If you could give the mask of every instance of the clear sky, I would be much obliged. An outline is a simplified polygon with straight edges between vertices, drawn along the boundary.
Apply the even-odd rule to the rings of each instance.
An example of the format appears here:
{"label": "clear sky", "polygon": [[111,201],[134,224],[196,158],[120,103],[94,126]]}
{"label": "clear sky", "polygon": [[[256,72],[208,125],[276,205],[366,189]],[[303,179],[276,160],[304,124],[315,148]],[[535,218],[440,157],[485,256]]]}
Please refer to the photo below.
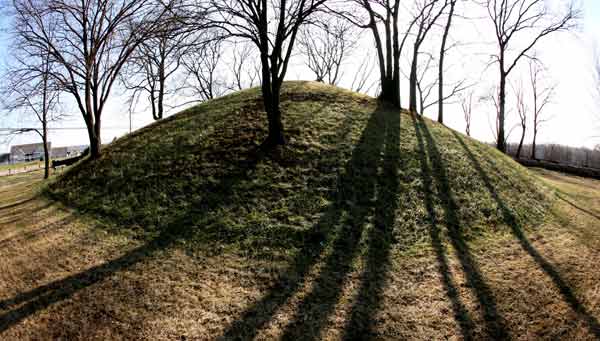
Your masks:
{"label": "clear sky", "polygon": [[[595,102],[592,97],[593,78],[590,71],[593,64],[594,47],[600,48],[600,0],[582,0],[583,18],[578,32],[561,34],[544,41],[539,46],[540,56],[550,71],[549,77],[558,84],[557,93],[552,104],[548,109],[548,113],[552,118],[540,132],[539,141],[571,145],[592,147],[600,141],[592,137],[600,135],[600,102]],[[477,45],[459,46],[449,56],[449,64],[453,66],[450,78],[465,77],[476,85],[478,97],[484,94],[493,84],[495,67],[486,67],[493,45],[489,30],[489,22],[484,20],[472,21],[457,21],[453,34],[455,40],[478,41]],[[129,128],[128,112],[120,89],[116,88],[104,115],[102,137],[103,141],[107,142],[128,132]],[[482,103],[476,106],[473,118],[472,135],[481,140],[492,141],[492,134],[490,124],[494,109],[489,105]],[[50,139],[54,146],[79,145],[88,143],[86,131],[81,130],[56,130],[51,132]],[[448,125],[460,131],[464,131],[464,120],[459,105],[448,105],[446,116]],[[7,115],[0,110],[0,128],[34,124],[25,118],[12,115]],[[288,79],[308,79],[313,78],[302,65],[302,60],[296,60],[288,73]],[[0,143],[0,152],[6,152],[12,144],[38,142],[39,136],[32,134],[14,137],[9,143]],[[85,127],[79,113],[67,106],[66,111],[74,113],[70,119],[54,126],[77,128]],[[5,34],[0,34],[0,73],[4,71],[3,65],[7,58],[5,52],[10,42]],[[151,122],[151,115],[147,112],[138,112],[133,117],[134,130]],[[370,36],[365,32],[361,48],[351,57],[355,60],[362,60],[364,52],[371,46]],[[347,86],[356,67],[355,63],[349,62],[344,70],[346,78],[340,85]],[[509,119],[507,130],[517,122],[514,114]],[[5,17],[0,16],[0,28],[7,26],[8,22]],[[513,81],[518,81],[522,74],[511,75]],[[509,138],[514,141],[519,133],[515,131]],[[403,92],[403,104],[407,104],[407,94]],[[403,90],[407,89],[407,82],[403,81]],[[437,42],[432,41],[432,50]],[[378,77],[375,72],[372,77]],[[548,0],[556,2],[561,0]]]}

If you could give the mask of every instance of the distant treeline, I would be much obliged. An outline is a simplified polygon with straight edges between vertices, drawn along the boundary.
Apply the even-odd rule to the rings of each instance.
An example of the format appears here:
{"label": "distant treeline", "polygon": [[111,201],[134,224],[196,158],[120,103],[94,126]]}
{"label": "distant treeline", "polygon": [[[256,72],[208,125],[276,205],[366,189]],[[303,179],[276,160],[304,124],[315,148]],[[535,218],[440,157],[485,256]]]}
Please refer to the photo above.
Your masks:
{"label": "distant treeline", "polygon": [[[600,170],[600,151],[588,149],[589,148],[578,148],[555,144],[544,144],[536,146],[535,156],[535,160],[567,166],[582,168],[592,168]],[[521,152],[520,159],[529,160],[534,160],[532,157],[532,145],[523,145]],[[518,148],[518,144],[507,144],[507,153],[515,158]]]}

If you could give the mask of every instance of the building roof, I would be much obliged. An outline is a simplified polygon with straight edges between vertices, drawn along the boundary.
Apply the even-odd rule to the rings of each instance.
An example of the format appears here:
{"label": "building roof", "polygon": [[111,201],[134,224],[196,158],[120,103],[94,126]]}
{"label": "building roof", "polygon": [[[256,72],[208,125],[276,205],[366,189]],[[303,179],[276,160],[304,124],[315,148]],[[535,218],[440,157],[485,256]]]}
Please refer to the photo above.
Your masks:
{"label": "building roof", "polygon": [[[13,155],[25,155],[37,153],[42,153],[44,148],[42,143],[36,143],[34,144],[26,144],[13,146],[12,145],[10,154]],[[51,142],[48,142],[48,148],[51,149]]]}

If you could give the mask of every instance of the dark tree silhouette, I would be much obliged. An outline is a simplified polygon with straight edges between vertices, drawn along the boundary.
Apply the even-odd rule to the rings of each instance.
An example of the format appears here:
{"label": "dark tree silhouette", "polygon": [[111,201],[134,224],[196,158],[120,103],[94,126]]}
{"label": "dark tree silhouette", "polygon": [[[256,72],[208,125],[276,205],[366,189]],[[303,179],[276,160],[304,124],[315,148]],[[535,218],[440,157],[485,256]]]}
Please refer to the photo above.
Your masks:
{"label": "dark tree silhouette", "polygon": [[206,12],[210,13],[207,26],[219,29],[225,37],[246,39],[254,43],[260,53],[263,103],[267,114],[269,131],[268,136],[262,146],[266,148],[285,144],[285,140],[280,105],[280,96],[281,88],[297,38],[300,29],[315,12],[323,5],[326,0],[282,0],[275,2],[264,0],[210,0]]}
{"label": "dark tree silhouette", "polygon": [[[579,14],[571,0],[563,14],[557,16],[549,12],[545,0],[486,0],[485,5],[490,19],[494,28],[498,51],[494,56],[494,60],[498,65],[499,69],[498,118],[497,147],[501,152],[506,152],[505,120],[506,102],[506,88],[508,76],[515,68],[523,57],[527,57],[529,53],[541,39],[553,33],[572,29]],[[516,41],[525,43],[519,47],[514,46]]]}
{"label": "dark tree silhouette", "polygon": [[130,0],[126,1],[110,0],[58,0],[48,1],[14,0],[12,8],[14,19],[14,30],[17,42],[49,53],[51,62],[56,65],[50,75],[60,86],[62,90],[72,95],[83,118],[87,128],[90,144],[90,158],[99,158],[101,146],[101,118],[113,86],[126,62],[141,43],[151,36],[165,11],[156,2],[149,0]]}
{"label": "dark tree silhouette", "polygon": [[450,0],[445,2],[449,5],[449,9],[440,48],[440,52],[438,70],[438,122],[444,124],[444,63],[446,54],[448,50],[447,43],[455,11],[457,0]]}

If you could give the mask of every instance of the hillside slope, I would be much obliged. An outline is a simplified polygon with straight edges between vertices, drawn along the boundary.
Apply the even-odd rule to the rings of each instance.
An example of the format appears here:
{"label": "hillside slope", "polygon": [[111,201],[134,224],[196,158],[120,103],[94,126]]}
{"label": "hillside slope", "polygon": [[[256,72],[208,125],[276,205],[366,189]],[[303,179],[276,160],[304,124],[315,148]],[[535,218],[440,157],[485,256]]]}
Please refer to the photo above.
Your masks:
{"label": "hillside slope", "polygon": [[507,218],[502,205],[510,210],[510,215],[525,223],[539,221],[547,207],[546,198],[534,178],[522,167],[496,151],[428,120],[380,107],[374,99],[332,87],[310,82],[286,83],[283,95],[283,115],[289,144],[270,155],[258,153],[258,146],[266,134],[265,119],[256,88],[205,103],[145,128],[112,144],[99,160],[83,164],[72,170],[50,188],[54,196],[83,211],[114,219],[138,236],[145,238],[185,235],[186,239],[255,248],[281,247],[288,252],[301,247],[308,240],[325,238],[339,226],[348,226],[348,219],[358,226],[368,222],[385,227],[397,246],[405,249],[428,240],[430,223],[459,225],[464,239],[501,228]]}
{"label": "hillside slope", "polygon": [[[538,338],[591,338],[600,334],[596,317],[583,307],[600,310],[593,290],[596,261],[574,261],[573,254],[594,255],[593,251],[555,223],[553,191],[536,176],[497,151],[438,124],[382,105],[372,98],[313,82],[292,82],[285,85],[282,106],[288,144],[267,155],[257,149],[267,132],[257,88],[204,103],[116,141],[106,149],[101,159],[77,165],[51,184],[45,193],[77,209],[78,219],[91,220],[100,234],[136,239],[138,247],[118,253],[109,261],[67,281],[75,288],[86,287],[86,297],[97,297],[94,310],[109,305],[120,324],[106,324],[107,329],[130,338],[211,339],[222,336],[226,339],[354,339],[371,337],[385,339],[446,339],[458,336],[467,339]],[[65,307],[70,316],[77,316],[92,309],[83,298],[75,311]],[[90,313],[85,322],[93,326],[98,318]],[[558,258],[564,266],[560,272],[551,262]],[[145,328],[136,330],[129,321],[139,321]],[[100,244],[93,249],[113,250]]]}

